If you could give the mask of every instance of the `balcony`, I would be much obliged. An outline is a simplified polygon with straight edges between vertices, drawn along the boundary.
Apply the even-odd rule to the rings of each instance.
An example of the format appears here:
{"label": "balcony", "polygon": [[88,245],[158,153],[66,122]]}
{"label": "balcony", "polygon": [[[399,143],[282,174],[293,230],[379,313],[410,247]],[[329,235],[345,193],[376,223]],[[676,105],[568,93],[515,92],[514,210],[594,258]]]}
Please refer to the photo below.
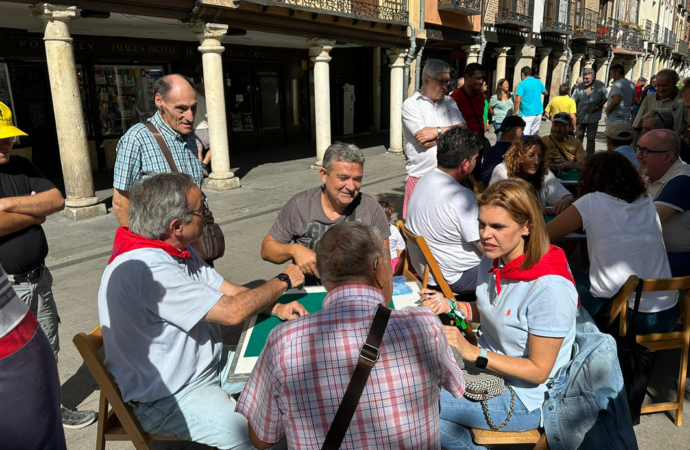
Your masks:
{"label": "balcony", "polygon": [[534,0],[499,0],[499,9],[496,15],[495,24],[498,26],[517,28],[531,28],[533,22]]}
{"label": "balcony", "polygon": [[614,19],[610,18],[603,22],[597,25],[597,30],[596,43],[598,44],[615,45],[617,42],[617,37],[619,29],[619,22]]}
{"label": "balcony", "polygon": [[653,38],[653,31],[654,29],[651,21],[647,19],[645,21],[644,37],[643,35],[644,40],[648,42],[652,42],[655,37]]}
{"label": "balcony", "polygon": [[265,6],[281,6],[292,10],[309,12],[315,15],[324,14],[339,17],[345,17],[357,20],[364,20],[402,25],[407,25],[409,21],[409,15],[406,0],[366,0],[362,1],[350,0],[245,0],[246,2]]}
{"label": "balcony", "polygon": [[573,31],[570,21],[571,13],[573,9],[573,0],[547,0],[544,17],[544,21],[541,26],[541,33],[545,34],[562,35],[571,35]]}
{"label": "balcony", "polygon": [[481,14],[481,0],[439,0],[438,5],[438,11],[446,11],[468,16]]}
{"label": "balcony", "polygon": [[621,26],[620,31],[617,35],[616,47],[623,49],[639,52],[643,52],[643,32],[638,26],[631,24],[626,24],[625,26]]}
{"label": "balcony", "polygon": [[650,37],[650,42],[656,45],[661,45],[663,41],[663,29],[660,30],[659,26],[658,24],[654,24],[653,32],[651,36]]}
{"label": "balcony", "polygon": [[575,20],[575,29],[573,35],[573,40],[577,40],[594,41],[597,36],[597,29],[596,22],[598,13],[596,11],[589,9],[581,8],[582,3],[576,3]]}

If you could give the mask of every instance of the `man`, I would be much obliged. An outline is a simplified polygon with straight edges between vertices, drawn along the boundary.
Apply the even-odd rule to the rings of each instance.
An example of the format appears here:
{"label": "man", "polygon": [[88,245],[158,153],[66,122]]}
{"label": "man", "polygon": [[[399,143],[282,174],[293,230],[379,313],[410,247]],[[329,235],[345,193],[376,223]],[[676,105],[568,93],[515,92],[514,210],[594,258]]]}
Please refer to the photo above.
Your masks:
{"label": "man", "polygon": [[483,93],[484,79],[486,70],[481,64],[471,63],[467,65],[464,73],[465,82],[463,87],[457,89],[451,94],[451,98],[455,101],[462,116],[466,122],[467,128],[475,132],[480,138],[484,138],[484,122],[483,118],[485,106],[485,97]]}
{"label": "man", "polygon": [[652,94],[656,92],[656,75],[653,75],[650,79],[648,84],[643,87],[640,99],[640,104],[645,99],[647,95]]}
{"label": "man", "polygon": [[578,139],[584,143],[585,131],[587,135],[586,156],[591,157],[595,151],[595,140],[599,122],[602,114],[602,110],[607,98],[607,92],[606,87],[603,82],[594,79],[594,71],[591,69],[585,69],[583,73],[583,82],[577,85],[572,95],[577,107],[577,125],[576,134]]}
{"label": "man", "polygon": [[[473,170],[482,142],[475,134],[468,130],[450,130],[440,139],[437,157],[439,166],[420,181],[411,198],[406,226],[411,232],[424,237],[441,270],[444,278],[454,292],[475,291],[481,252],[477,222],[478,209],[476,197],[473,192],[461,185]],[[421,274],[426,261],[418,247],[409,244],[408,248],[415,269]],[[430,275],[429,284],[439,285]]]}
{"label": "man", "polygon": [[680,136],[684,136],[690,117],[684,105],[683,99],[676,85],[679,78],[677,72],[671,69],[663,69],[656,74],[656,93],[647,95],[641,104],[638,114],[633,124],[636,133],[635,140],[636,142],[642,129],[642,122],[647,113],[653,110],[661,108],[666,108],[671,110],[673,114],[674,120],[673,130]]}
{"label": "man", "polygon": [[291,259],[308,277],[308,284],[318,284],[319,274],[316,265],[316,249],[320,239],[331,226],[346,221],[356,221],[375,226],[379,231],[387,248],[390,231],[384,212],[376,200],[360,191],[363,177],[364,155],[355,145],[336,142],[328,148],[325,153],[320,174],[323,185],[296,194],[282,208],[269,232],[262,243],[261,258],[279,265]]}
{"label": "man", "polygon": [[230,283],[204,262],[190,244],[201,236],[207,207],[202,193],[193,179],[185,174],[163,173],[146,178],[134,185],[130,193],[129,227],[120,227],[116,234],[112,256],[104,272],[98,296],[99,317],[102,330],[106,364],[133,413],[146,433],[172,436],[224,449],[249,449],[246,419],[234,412],[235,401],[227,395],[242,389],[226,382],[233,354],[223,347],[220,325],[236,325],[253,315],[263,312],[287,320],[308,314],[298,302],[283,304],[275,302],[287,289],[302,284],[304,279],[298,267],[290,265],[279,276],[252,290]]}
{"label": "man", "polygon": [[436,167],[436,146],[441,135],[451,128],[456,126],[465,127],[465,121],[454,100],[447,95],[450,85],[450,66],[441,60],[429,59],[425,64],[422,73],[422,85],[421,90],[414,93],[403,102],[403,132],[405,140],[405,151],[407,158],[406,167],[407,175],[403,207],[403,218],[406,217],[408,202],[416,184],[422,176]]}
{"label": "man", "polygon": [[531,67],[525,66],[521,69],[521,81],[517,88],[514,109],[514,114],[519,115],[525,120],[526,126],[524,131],[526,135],[538,135],[543,111],[543,103],[541,95],[549,95],[541,80],[532,77]]}
{"label": "man", "polygon": [[690,190],[690,167],[679,159],[680,139],[672,130],[654,130],[642,136],[636,156],[639,166],[638,170],[645,178],[647,185],[647,191],[654,200],[662,226],[664,241],[673,277],[690,276],[690,198],[688,194]]}
{"label": "man", "polygon": [[[158,111],[147,121],[154,125],[168,146],[179,171],[191,176],[200,188],[202,184],[204,171],[202,162],[198,158],[198,150],[194,133],[194,123],[197,105],[195,89],[186,78],[177,74],[171,74],[158,79],[154,86],[154,99]],[[147,127],[143,123],[132,126],[118,142],[114,171],[113,210],[121,227],[126,225],[129,207],[129,191],[134,183],[147,176],[157,173],[172,172],[162,150]]]}
{"label": "man", "polygon": [[193,127],[198,151],[198,158],[203,164],[205,175],[208,175],[211,171],[211,160],[210,141],[207,118],[207,109],[205,97],[205,91],[203,83],[198,83],[196,86],[196,97],[197,107],[194,119],[194,123]]}
{"label": "man", "polygon": [[624,121],[629,122],[631,119],[631,108],[634,103],[635,93],[635,85],[625,77],[625,70],[622,64],[616,64],[611,67],[610,72],[610,77],[613,78],[613,83],[610,89],[607,101],[606,111],[607,119],[607,125],[619,121]]}
{"label": "man", "polygon": [[559,88],[559,96],[553,98],[548,104],[545,110],[545,115],[548,120],[552,120],[555,115],[561,112],[567,113],[571,116],[573,129],[576,129],[576,125],[577,121],[576,114],[577,107],[573,99],[569,96],[570,88],[570,84],[562,84]]}
{"label": "man", "polygon": [[634,121],[639,111],[639,107],[641,103],[642,99],[642,92],[644,88],[647,84],[647,79],[643,77],[639,77],[635,86],[635,97],[633,101],[633,104],[631,108],[631,112],[632,120]]}
{"label": "man", "polygon": [[[27,158],[10,154],[18,136],[27,136],[24,132],[13,126],[11,110],[4,104],[0,102],[0,263],[9,275],[9,280],[16,293],[35,315],[50,343],[56,360],[60,348],[58,331],[59,317],[52,291],[52,276],[45,264],[45,259],[48,253],[48,245],[44,231],[41,226],[49,215],[64,209],[64,199],[60,191]],[[69,428],[81,428],[96,421],[96,413],[92,411],[78,411],[66,408],[61,408],[63,425]]]}
{"label": "man", "polygon": [[[388,304],[392,294],[392,279],[388,252],[374,227],[356,223],[343,223],[331,228],[323,237],[317,251],[317,264],[328,294],[324,300],[322,311],[277,327],[271,333],[238,403],[237,410],[248,419],[250,440],[255,447],[264,449],[286,438],[288,448],[320,450],[350,381],[377,308]],[[380,355],[373,369],[341,447],[349,449],[419,448],[440,449],[439,399],[441,387],[457,398],[464,394],[464,380],[451,352],[442,325],[429,309],[422,308],[405,308],[392,311],[379,351]]]}
{"label": "man", "polygon": [[[672,131],[674,130],[675,120],[673,111],[666,108],[660,108],[647,112],[642,118],[642,125],[641,136],[643,136],[650,131],[658,129],[667,129]],[[690,148],[683,138],[680,141],[680,158],[684,161],[690,161]]]}
{"label": "man", "polygon": [[562,112],[554,116],[550,135],[544,137],[543,141],[547,148],[546,155],[546,160],[549,167],[556,168],[558,173],[562,172],[566,172],[580,167],[584,161],[585,153],[582,143],[580,140],[568,134],[572,128],[571,117],[568,113]]}
{"label": "man", "polygon": [[636,151],[631,146],[633,140],[634,130],[631,124],[627,122],[619,121],[607,126],[606,135],[607,150],[613,152],[613,151],[621,153],[632,163],[635,168],[638,168],[638,163],[636,157]]}
{"label": "man", "polygon": [[520,139],[523,135],[523,131],[526,125],[524,121],[521,117],[512,115],[505,118],[497,132],[501,136],[499,141],[485,153],[482,164],[481,179],[483,186],[488,187],[491,176],[495,167],[503,162],[503,158],[505,154],[509,149],[515,140]]}

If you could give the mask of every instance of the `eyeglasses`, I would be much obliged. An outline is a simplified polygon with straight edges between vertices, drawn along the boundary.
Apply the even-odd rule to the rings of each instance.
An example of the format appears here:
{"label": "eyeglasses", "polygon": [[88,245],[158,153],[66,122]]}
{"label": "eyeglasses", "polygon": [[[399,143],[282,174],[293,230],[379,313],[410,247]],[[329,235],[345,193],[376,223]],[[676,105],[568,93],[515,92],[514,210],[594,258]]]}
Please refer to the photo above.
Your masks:
{"label": "eyeglasses", "polygon": [[208,206],[208,204],[206,200],[204,200],[202,208],[194,210],[188,210],[187,212],[190,214],[201,214],[202,216],[207,214],[210,210]]}
{"label": "eyeglasses", "polygon": [[640,154],[644,157],[645,157],[650,153],[654,153],[658,154],[670,152],[670,150],[652,150],[645,147],[639,146],[636,150],[636,152],[640,152]]}
{"label": "eyeglasses", "polygon": [[452,79],[438,79],[434,78],[435,81],[441,86],[448,86],[452,85]]}

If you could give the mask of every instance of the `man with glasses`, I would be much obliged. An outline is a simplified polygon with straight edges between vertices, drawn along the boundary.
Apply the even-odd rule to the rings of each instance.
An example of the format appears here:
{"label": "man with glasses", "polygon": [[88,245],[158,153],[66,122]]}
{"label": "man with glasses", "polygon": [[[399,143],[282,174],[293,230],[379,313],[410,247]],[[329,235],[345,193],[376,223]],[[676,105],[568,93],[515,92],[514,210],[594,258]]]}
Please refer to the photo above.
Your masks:
{"label": "man with glasses", "polygon": [[[675,122],[673,110],[665,108],[659,108],[646,113],[642,118],[642,125],[641,136],[643,136],[650,131],[660,129],[665,129],[673,131]],[[690,161],[690,148],[683,138],[680,143],[680,158],[684,161]]]}
{"label": "man with glasses", "polygon": [[466,127],[465,121],[456,103],[448,94],[451,88],[450,66],[446,62],[435,59],[430,59],[425,62],[422,74],[422,86],[420,90],[412,94],[403,104],[403,132],[406,142],[405,146],[407,179],[406,178],[403,211],[403,218],[406,217],[408,202],[416,184],[422,176],[431,171],[437,166],[436,149],[439,137],[445,132],[453,127]]}
{"label": "man with glasses", "polygon": [[526,124],[524,131],[525,135],[539,135],[539,131],[543,110],[543,103],[541,95],[548,95],[548,92],[541,80],[532,77],[532,70],[528,65],[521,68],[521,81],[517,88],[514,109],[514,114],[522,117]]}
{"label": "man with glasses", "polygon": [[676,85],[679,79],[677,72],[671,69],[663,69],[656,74],[656,93],[647,95],[641,103],[639,112],[633,124],[636,133],[635,142],[641,134],[643,126],[643,121],[647,114],[653,110],[658,110],[662,108],[671,110],[673,118],[673,123],[669,126],[680,136],[684,136],[690,117],[679,91]]}
{"label": "man with glasses", "polygon": [[670,130],[653,130],[641,137],[636,154],[638,169],[647,184],[647,191],[654,200],[662,226],[664,241],[673,277],[690,275],[690,195],[690,167],[679,159],[680,139],[677,134]]}

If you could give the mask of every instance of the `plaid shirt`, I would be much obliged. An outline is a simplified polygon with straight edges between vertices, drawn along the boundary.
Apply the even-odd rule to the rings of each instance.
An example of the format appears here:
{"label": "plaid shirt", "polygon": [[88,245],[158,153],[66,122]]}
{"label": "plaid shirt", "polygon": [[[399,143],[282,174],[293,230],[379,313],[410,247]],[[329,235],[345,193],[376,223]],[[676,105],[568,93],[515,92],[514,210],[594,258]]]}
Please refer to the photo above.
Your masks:
{"label": "plaid shirt", "polygon": [[[286,436],[289,448],[320,449],[356,366],[360,348],[366,340],[376,307],[384,301],[381,291],[365,285],[346,285],[331,291],[325,299],[322,311],[280,325],[272,331],[235,409],[246,417],[259,438],[265,442],[276,443]],[[348,449],[393,448],[398,449],[440,449],[439,400],[442,387],[458,398],[464,393],[464,380],[450,349],[442,325],[429,309],[422,308],[406,308],[393,311],[382,342],[380,359],[372,371],[341,448]]]}
{"label": "plaid shirt", "polygon": [[[142,122],[131,127],[119,141],[116,151],[116,160],[114,168],[114,188],[126,191],[131,190],[132,185],[143,178],[158,173],[172,172],[163,153],[152,134]],[[198,157],[198,152],[194,135],[182,136],[170,128],[162,119],[158,112],[148,120],[158,129],[168,146],[179,172],[189,174],[201,188],[203,180],[203,166]]]}

